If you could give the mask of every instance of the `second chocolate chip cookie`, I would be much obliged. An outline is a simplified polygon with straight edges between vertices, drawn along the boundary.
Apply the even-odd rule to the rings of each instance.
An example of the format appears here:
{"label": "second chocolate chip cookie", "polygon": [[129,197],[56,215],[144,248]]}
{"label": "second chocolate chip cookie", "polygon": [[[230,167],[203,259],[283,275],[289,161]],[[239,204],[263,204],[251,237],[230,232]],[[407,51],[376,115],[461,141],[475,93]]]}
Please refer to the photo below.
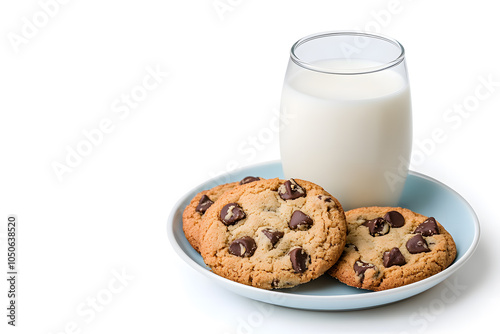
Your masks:
{"label": "second chocolate chip cookie", "polygon": [[434,217],[427,217],[404,208],[384,207],[365,207],[346,212],[348,227],[348,234],[346,246],[342,256],[329,272],[334,277],[351,286],[377,291],[394,288],[419,281],[429,277],[447,268],[454,260],[456,256],[456,247],[452,237]]}

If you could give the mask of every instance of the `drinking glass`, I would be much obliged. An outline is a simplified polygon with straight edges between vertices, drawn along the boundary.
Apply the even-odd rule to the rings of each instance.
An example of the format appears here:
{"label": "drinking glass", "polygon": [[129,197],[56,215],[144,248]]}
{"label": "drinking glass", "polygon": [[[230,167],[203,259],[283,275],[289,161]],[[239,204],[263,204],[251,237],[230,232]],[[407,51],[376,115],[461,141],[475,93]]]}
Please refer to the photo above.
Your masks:
{"label": "drinking glass", "polygon": [[311,181],[321,186],[337,198],[346,210],[366,206],[396,206],[401,195],[408,172],[412,142],[412,117],[410,91],[403,46],[396,40],[380,35],[351,31],[320,33],[302,38],[292,46],[282,92],[280,112],[280,149],[283,171],[286,178],[296,178]]}

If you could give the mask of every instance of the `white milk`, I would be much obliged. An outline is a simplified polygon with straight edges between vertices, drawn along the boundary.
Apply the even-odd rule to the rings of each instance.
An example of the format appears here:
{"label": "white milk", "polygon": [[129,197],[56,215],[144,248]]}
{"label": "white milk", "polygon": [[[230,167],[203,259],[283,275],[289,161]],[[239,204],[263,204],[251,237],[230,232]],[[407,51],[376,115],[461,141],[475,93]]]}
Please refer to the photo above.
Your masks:
{"label": "white milk", "polygon": [[[285,177],[309,180],[320,185],[340,201],[344,208],[348,210],[356,207],[377,205],[382,206],[392,206],[397,204],[403,188],[411,152],[412,131],[410,94],[407,82],[403,77],[390,69],[367,74],[347,75],[326,74],[309,70],[302,70],[287,79],[283,88],[281,106],[280,150]],[[359,60],[351,61],[330,61],[319,65],[335,68],[354,68],[374,66],[376,63]]]}

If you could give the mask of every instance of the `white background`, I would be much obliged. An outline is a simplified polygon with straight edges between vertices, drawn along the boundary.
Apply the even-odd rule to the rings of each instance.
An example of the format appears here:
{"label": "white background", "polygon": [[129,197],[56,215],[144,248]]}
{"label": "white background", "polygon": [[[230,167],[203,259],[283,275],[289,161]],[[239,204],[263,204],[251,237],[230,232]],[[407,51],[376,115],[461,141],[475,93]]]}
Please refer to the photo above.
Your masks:
{"label": "white background", "polygon": [[[2,277],[0,286],[1,332],[7,327],[11,333],[249,333],[288,332],[292,333],[369,332],[381,333],[466,332],[498,327],[499,268],[495,260],[500,251],[498,239],[498,166],[500,83],[498,34],[500,22],[492,1],[373,1],[299,1],[215,0],[173,1],[24,0],[3,2],[0,6],[0,158],[1,269],[6,267],[6,221],[9,214],[19,215],[19,291],[18,328],[6,326],[7,284]],[[463,287],[452,303],[441,298],[445,283],[413,298],[391,305],[357,312],[312,312],[269,306],[233,294],[213,285],[182,262],[168,243],[165,222],[175,202],[188,190],[213,176],[238,167],[279,158],[278,134],[266,130],[275,119],[290,47],[299,38],[314,32],[360,28],[397,38],[406,48],[414,111],[414,150],[424,150],[417,143],[428,142],[436,128],[446,136],[443,142],[428,145],[411,167],[451,186],[470,202],[481,221],[482,237],[474,257],[449,280]],[[57,175],[53,165],[64,164],[70,150],[79,148],[88,154]],[[490,80],[490,94],[480,100],[473,97],[482,79]],[[94,133],[104,123],[105,134],[94,136],[95,145],[85,146],[85,133]],[[447,110],[468,103],[470,111],[461,116]],[[127,107],[123,99],[133,93],[138,98]],[[150,71],[157,71],[157,82],[147,79]],[[252,149],[243,154],[239,146]]]}

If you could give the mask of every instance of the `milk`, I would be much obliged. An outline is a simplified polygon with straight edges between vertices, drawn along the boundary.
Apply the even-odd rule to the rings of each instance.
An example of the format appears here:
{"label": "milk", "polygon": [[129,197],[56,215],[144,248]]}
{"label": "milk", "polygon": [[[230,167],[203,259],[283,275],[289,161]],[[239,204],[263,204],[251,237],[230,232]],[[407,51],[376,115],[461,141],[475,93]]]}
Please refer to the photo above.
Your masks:
{"label": "milk", "polygon": [[[348,210],[356,207],[377,205],[382,206],[393,206],[397,204],[403,188],[411,152],[412,129],[410,92],[408,84],[404,77],[395,71],[390,69],[364,74],[347,75],[329,74],[299,68],[298,72],[287,75],[282,92],[281,110],[282,118],[287,120],[280,129],[280,146],[283,169],[286,178],[296,178],[308,180],[320,185],[340,201],[344,208]],[[359,60],[332,60],[314,64],[321,67],[343,69],[372,67],[380,64],[369,61]]]}

